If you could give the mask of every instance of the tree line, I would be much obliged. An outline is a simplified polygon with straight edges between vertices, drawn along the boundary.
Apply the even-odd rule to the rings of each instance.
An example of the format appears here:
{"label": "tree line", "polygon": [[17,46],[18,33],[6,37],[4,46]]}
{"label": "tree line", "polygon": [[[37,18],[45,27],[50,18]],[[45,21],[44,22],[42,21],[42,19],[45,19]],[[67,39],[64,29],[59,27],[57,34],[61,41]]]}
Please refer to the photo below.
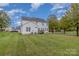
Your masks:
{"label": "tree line", "polygon": [[[54,32],[63,30],[64,33],[64,35],[66,31],[76,31],[77,36],[79,36],[79,4],[75,3],[76,4],[71,4],[71,8],[68,10],[66,12],[64,16],[62,16],[62,17],[59,21],[55,15],[54,16],[50,15],[48,18],[49,26],[49,31],[53,33]],[[0,31],[4,31],[5,29],[6,28],[10,26],[10,19],[9,15],[5,12],[4,11],[0,11]]]}
{"label": "tree line", "polygon": [[68,10],[66,12],[64,16],[62,16],[62,17],[59,21],[55,15],[54,16],[52,15],[48,17],[49,27],[49,31],[53,33],[53,32],[58,31],[64,30],[63,31],[65,35],[66,30],[67,31],[76,31],[77,36],[79,36],[79,4],[75,3],[76,4],[71,4],[71,8]]}

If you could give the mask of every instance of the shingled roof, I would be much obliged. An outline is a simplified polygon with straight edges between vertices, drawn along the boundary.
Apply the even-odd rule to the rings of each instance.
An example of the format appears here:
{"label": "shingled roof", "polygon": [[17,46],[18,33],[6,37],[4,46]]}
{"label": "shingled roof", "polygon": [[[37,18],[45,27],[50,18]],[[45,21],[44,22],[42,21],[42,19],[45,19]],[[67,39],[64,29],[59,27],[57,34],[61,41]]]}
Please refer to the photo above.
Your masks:
{"label": "shingled roof", "polygon": [[48,22],[43,19],[34,17],[24,17],[23,15],[22,20],[34,21],[39,22]]}

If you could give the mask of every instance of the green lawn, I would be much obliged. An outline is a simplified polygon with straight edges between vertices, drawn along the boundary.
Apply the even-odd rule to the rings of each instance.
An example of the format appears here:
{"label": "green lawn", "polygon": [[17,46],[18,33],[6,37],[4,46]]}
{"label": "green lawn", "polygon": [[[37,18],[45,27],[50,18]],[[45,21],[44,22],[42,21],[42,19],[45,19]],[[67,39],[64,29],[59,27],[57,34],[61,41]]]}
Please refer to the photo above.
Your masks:
{"label": "green lawn", "polygon": [[31,55],[32,56],[36,55],[34,56],[41,56],[39,55],[44,56],[49,56],[47,55],[52,56],[56,55],[55,56],[63,55],[61,56],[65,55],[69,55],[67,56],[72,55],[79,55],[79,37],[75,36],[66,35],[60,34],[47,34],[33,35],[22,35],[18,33],[3,32],[0,32],[0,55],[14,55],[12,56],[16,55],[20,55],[25,56],[26,55],[27,56]]}

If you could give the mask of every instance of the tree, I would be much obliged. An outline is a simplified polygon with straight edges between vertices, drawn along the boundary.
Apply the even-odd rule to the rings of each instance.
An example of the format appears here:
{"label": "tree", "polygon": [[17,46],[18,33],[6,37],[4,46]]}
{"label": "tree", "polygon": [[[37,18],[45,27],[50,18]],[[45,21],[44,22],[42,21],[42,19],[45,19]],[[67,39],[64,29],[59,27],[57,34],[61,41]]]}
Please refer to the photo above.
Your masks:
{"label": "tree", "polygon": [[74,25],[76,28],[76,32],[78,37],[79,36],[78,31],[79,33],[79,5],[76,3],[71,5],[71,10],[70,8],[72,16],[72,20],[74,21]]}
{"label": "tree", "polygon": [[54,32],[57,30],[58,26],[58,21],[56,16],[49,16],[48,20],[49,24],[49,31]]}
{"label": "tree", "polygon": [[64,35],[68,27],[67,23],[68,25],[66,17],[64,15],[60,21],[61,30],[62,28],[64,31]]}
{"label": "tree", "polygon": [[73,21],[71,19],[71,14],[69,10],[68,10],[62,18],[61,17],[60,23],[61,29],[65,30],[64,31],[64,35],[66,31],[73,27]]}
{"label": "tree", "polygon": [[9,21],[10,19],[7,13],[3,11],[0,11],[0,31],[2,31],[7,27],[9,26]]}

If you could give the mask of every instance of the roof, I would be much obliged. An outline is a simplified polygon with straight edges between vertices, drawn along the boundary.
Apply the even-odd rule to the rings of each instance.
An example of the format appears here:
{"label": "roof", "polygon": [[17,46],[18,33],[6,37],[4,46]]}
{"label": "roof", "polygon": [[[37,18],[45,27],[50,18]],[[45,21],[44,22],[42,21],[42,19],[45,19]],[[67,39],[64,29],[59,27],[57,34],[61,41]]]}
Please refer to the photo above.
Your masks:
{"label": "roof", "polygon": [[48,22],[43,19],[34,17],[33,17],[22,17],[22,20],[34,21],[39,22]]}

